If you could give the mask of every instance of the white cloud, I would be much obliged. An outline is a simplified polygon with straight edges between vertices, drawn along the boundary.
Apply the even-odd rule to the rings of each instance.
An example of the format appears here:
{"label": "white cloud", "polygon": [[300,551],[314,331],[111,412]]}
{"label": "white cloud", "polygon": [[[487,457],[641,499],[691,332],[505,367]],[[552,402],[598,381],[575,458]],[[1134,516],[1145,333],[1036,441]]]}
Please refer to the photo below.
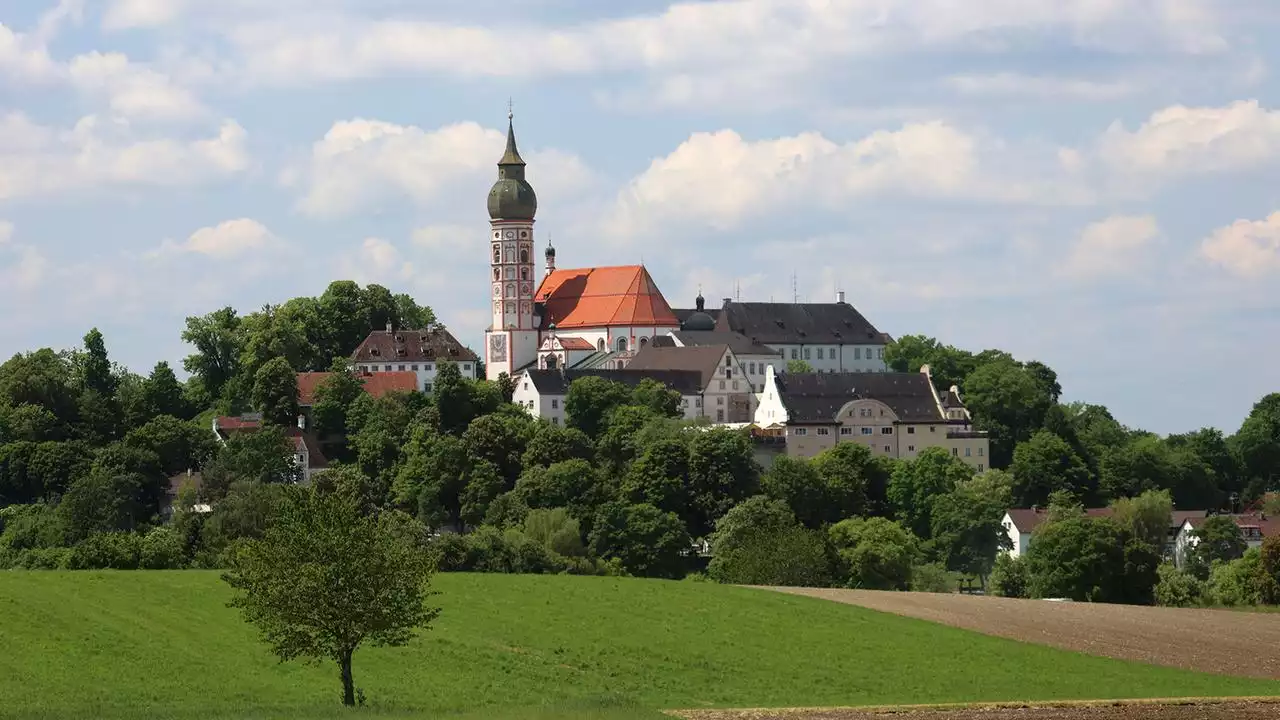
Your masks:
{"label": "white cloud", "polygon": [[48,273],[49,261],[37,247],[12,242],[14,227],[12,223],[0,220],[0,293],[16,290],[22,292],[31,291],[38,287]]}
{"label": "white cloud", "polygon": [[45,46],[28,35],[17,33],[0,22],[0,76],[22,82],[41,82],[56,79],[59,74],[59,66],[50,56]]}
{"label": "white cloud", "polygon": [[1101,137],[1097,150],[1101,160],[1114,170],[1123,173],[1138,172],[1156,174],[1214,172],[1234,170],[1268,164],[1280,156],[1280,111],[1267,111],[1256,100],[1235,102],[1224,107],[1199,107],[1173,106],[1156,112],[1137,130],[1130,132],[1117,121]]}
{"label": "white cloud", "polygon": [[1060,99],[1066,98],[1090,101],[1113,100],[1132,93],[1134,88],[1126,82],[1102,82],[1072,78],[1028,75],[1010,72],[988,75],[960,75],[947,78],[945,83],[961,94],[976,96],[999,97],[1003,96]]}
{"label": "white cloud", "polygon": [[14,229],[13,223],[8,221],[0,221],[0,246],[5,246],[12,240]]}
{"label": "white cloud", "polygon": [[[713,101],[730,84],[750,93],[766,79],[771,90],[786,89],[827,69],[834,60],[877,53],[929,52],[961,48],[989,49],[1049,36],[1080,46],[1130,53],[1152,48],[1182,53],[1214,52],[1224,47],[1210,0],[995,0],[978,4],[941,0],[808,0],[728,0],[672,3],[659,11],[557,27],[509,24],[502,26],[442,22],[410,10],[395,18],[359,14],[354,3],[328,2],[324,12],[287,2],[289,9],[261,10],[261,3],[160,0],[118,0],[107,12],[107,25],[119,27],[164,24],[187,12],[218,18],[242,62],[244,75],[262,82],[290,84],[415,72],[468,76],[517,77],[644,71],[658,75],[650,89],[664,104],[697,101],[709,90]],[[742,58],[750,55],[753,67],[745,72]]]}
{"label": "white cloud", "polygon": [[1200,250],[1203,257],[1238,276],[1246,278],[1257,278],[1280,270],[1280,211],[1264,219],[1256,221],[1240,220],[1217,230],[1202,242]]}
{"label": "white cloud", "polygon": [[73,86],[90,96],[103,98],[113,113],[126,118],[147,118],[161,120],[186,120],[204,115],[203,107],[190,91],[175,84],[169,76],[133,62],[121,53],[108,53],[92,52],[74,57],[68,65],[69,79]]}
{"label": "white cloud", "polygon": [[182,244],[166,240],[157,251],[153,252],[153,256],[176,253],[190,253],[217,260],[229,260],[274,247],[281,242],[270,230],[260,223],[249,218],[240,218],[221,222],[217,225],[200,228],[193,233]]}
{"label": "white cloud", "polygon": [[249,163],[244,129],[232,120],[225,121],[214,136],[195,140],[159,139],[135,139],[123,123],[104,123],[96,116],[85,116],[70,130],[57,130],[38,125],[19,113],[0,117],[0,200],[61,193],[99,187],[122,185],[168,186],[197,184],[237,174],[247,168]]}
{"label": "white cloud", "polygon": [[1154,216],[1126,216],[1116,215],[1087,226],[1061,266],[1060,274],[1077,279],[1091,279],[1108,276],[1133,274],[1144,253],[1159,236],[1158,224]]}
{"label": "white cloud", "polygon": [[446,225],[432,225],[416,228],[411,235],[411,241],[417,247],[430,253],[448,253],[456,251],[468,252],[474,248],[477,238],[489,237],[484,227],[453,224]]}
{"label": "white cloud", "polygon": [[418,279],[414,264],[402,254],[398,247],[386,239],[375,237],[368,237],[363,240],[358,248],[353,252],[345,254],[338,259],[336,269],[341,277],[353,280],[361,284],[378,283],[394,288],[401,287]]}
{"label": "white cloud", "polygon": [[975,139],[943,123],[911,124],[896,132],[882,131],[843,145],[814,132],[775,139],[750,141],[731,130],[694,134],[667,156],[657,159],[620,194],[617,229],[631,231],[666,220],[693,220],[721,230],[736,227],[747,218],[785,207],[809,204],[834,206],[855,197],[890,190],[921,195],[962,195],[974,190],[978,160]]}
{"label": "white cloud", "polygon": [[[477,184],[496,178],[496,164],[505,142],[505,133],[466,121],[430,131],[376,120],[356,119],[335,123],[321,140],[314,144],[309,162],[304,168],[291,168],[281,178],[287,185],[302,180],[307,185],[300,207],[309,214],[326,216],[343,215],[392,196],[406,196],[419,204],[439,200],[441,195],[456,190],[459,182]],[[527,176],[542,198],[570,194],[583,186],[591,175],[577,156],[554,150],[521,153],[529,164]]]}

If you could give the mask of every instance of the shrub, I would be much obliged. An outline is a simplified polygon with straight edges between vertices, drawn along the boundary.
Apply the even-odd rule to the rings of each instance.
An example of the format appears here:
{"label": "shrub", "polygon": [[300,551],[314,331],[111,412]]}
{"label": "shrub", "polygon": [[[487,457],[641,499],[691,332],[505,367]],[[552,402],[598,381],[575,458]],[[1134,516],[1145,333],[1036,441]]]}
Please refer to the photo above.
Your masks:
{"label": "shrub", "polygon": [[140,543],[139,556],[139,566],[143,569],[177,569],[183,566],[184,553],[185,549],[183,539],[174,529],[167,527],[160,527],[154,529],[145,535]]}
{"label": "shrub", "polygon": [[897,523],[880,517],[866,519],[856,518],[842,521],[830,527],[829,534],[832,545],[838,554],[842,584],[852,588],[895,590],[903,590],[908,587],[912,569],[920,553],[918,538]]}
{"label": "shrub", "polygon": [[567,557],[582,557],[587,554],[582,540],[579,522],[570,516],[564,508],[538,509],[529,511],[523,522],[523,531],[526,536],[556,554]]}
{"label": "shrub", "polygon": [[1261,581],[1262,574],[1260,556],[1258,549],[1250,549],[1240,558],[1227,562],[1215,562],[1211,568],[1209,581],[1210,595],[1213,603],[1225,606],[1251,606],[1259,604],[1261,600]]}
{"label": "shrub", "polygon": [[1021,556],[1015,557],[1006,553],[1002,553],[997,556],[989,580],[989,589],[991,594],[1004,597],[1019,598],[1029,597],[1030,575],[1025,561]]}
{"label": "shrub", "polygon": [[1159,579],[1154,591],[1155,601],[1157,605],[1172,607],[1191,607],[1204,603],[1207,588],[1206,583],[1168,563],[1164,563],[1157,569]]}
{"label": "shrub", "polygon": [[948,570],[943,563],[930,563],[916,566],[912,571],[909,587],[911,591],[933,593],[954,593],[959,585],[956,575]]}
{"label": "shrub", "polygon": [[721,583],[784,586],[825,587],[831,585],[833,578],[833,554],[822,532],[795,525],[790,527],[765,529],[754,532],[738,532],[732,548],[717,550],[706,571],[709,577]]}
{"label": "shrub", "polygon": [[10,567],[28,570],[53,570],[68,569],[72,552],[72,548],[57,547],[55,548],[35,548],[19,552],[14,555],[10,563]]}
{"label": "shrub", "polygon": [[69,569],[111,569],[132,570],[138,568],[141,545],[141,538],[138,534],[123,532],[109,532],[90,535],[73,548],[68,563]]}

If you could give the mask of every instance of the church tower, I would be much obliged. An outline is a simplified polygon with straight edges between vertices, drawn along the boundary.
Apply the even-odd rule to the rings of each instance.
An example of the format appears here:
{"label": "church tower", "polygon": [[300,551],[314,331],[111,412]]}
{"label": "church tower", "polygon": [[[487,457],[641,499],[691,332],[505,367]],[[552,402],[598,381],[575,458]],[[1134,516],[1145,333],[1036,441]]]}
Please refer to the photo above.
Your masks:
{"label": "church tower", "polygon": [[491,223],[489,249],[492,322],[486,336],[486,375],[491,381],[504,372],[513,375],[515,370],[534,361],[537,355],[539,331],[534,325],[533,296],[536,285],[533,227],[537,206],[536,194],[525,178],[525,163],[518,153],[513,126],[513,115],[509,111],[506,149],[498,164],[498,178],[489,192],[487,205]]}

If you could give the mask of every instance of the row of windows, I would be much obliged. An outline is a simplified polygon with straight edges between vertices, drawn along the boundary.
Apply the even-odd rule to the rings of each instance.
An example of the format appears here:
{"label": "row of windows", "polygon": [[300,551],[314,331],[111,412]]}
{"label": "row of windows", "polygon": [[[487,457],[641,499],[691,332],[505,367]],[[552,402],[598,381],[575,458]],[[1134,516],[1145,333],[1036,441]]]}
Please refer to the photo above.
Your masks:
{"label": "row of windows", "polygon": [[[825,348],[821,347],[815,348],[804,347],[803,352],[803,360],[812,360],[811,350],[816,350],[816,359],[821,360],[828,358],[835,360],[839,358],[839,347]],[[883,359],[883,348],[865,348],[865,359]],[[853,347],[854,360],[863,360],[864,351],[863,347]],[[800,349],[792,348],[790,352],[790,359],[800,359]]]}
{"label": "row of windows", "polygon": [[[434,363],[426,363],[421,365],[412,363],[411,365],[401,364],[395,367],[397,371],[401,372],[410,371],[417,372],[421,369],[422,371],[431,372],[435,370]],[[471,363],[463,363],[462,368],[463,373],[471,371]],[[378,365],[368,365],[367,367],[370,372],[378,372]],[[393,372],[393,365],[385,365],[382,369],[386,372]]]}
{"label": "row of windows", "polygon": [[[969,458],[972,454],[972,448],[966,447],[964,450],[964,456]],[[977,456],[981,457],[984,456],[984,447],[977,447]],[[958,456],[958,448],[952,447],[952,453],[953,457]]]}

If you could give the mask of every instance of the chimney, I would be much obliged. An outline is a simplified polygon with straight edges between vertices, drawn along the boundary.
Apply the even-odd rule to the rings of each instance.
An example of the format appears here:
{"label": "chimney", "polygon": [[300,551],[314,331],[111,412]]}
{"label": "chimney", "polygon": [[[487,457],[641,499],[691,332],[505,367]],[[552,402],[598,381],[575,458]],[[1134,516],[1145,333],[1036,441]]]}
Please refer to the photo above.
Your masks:
{"label": "chimney", "polygon": [[836,303],[843,304],[845,303],[845,292],[842,290],[838,290],[836,293]]}

